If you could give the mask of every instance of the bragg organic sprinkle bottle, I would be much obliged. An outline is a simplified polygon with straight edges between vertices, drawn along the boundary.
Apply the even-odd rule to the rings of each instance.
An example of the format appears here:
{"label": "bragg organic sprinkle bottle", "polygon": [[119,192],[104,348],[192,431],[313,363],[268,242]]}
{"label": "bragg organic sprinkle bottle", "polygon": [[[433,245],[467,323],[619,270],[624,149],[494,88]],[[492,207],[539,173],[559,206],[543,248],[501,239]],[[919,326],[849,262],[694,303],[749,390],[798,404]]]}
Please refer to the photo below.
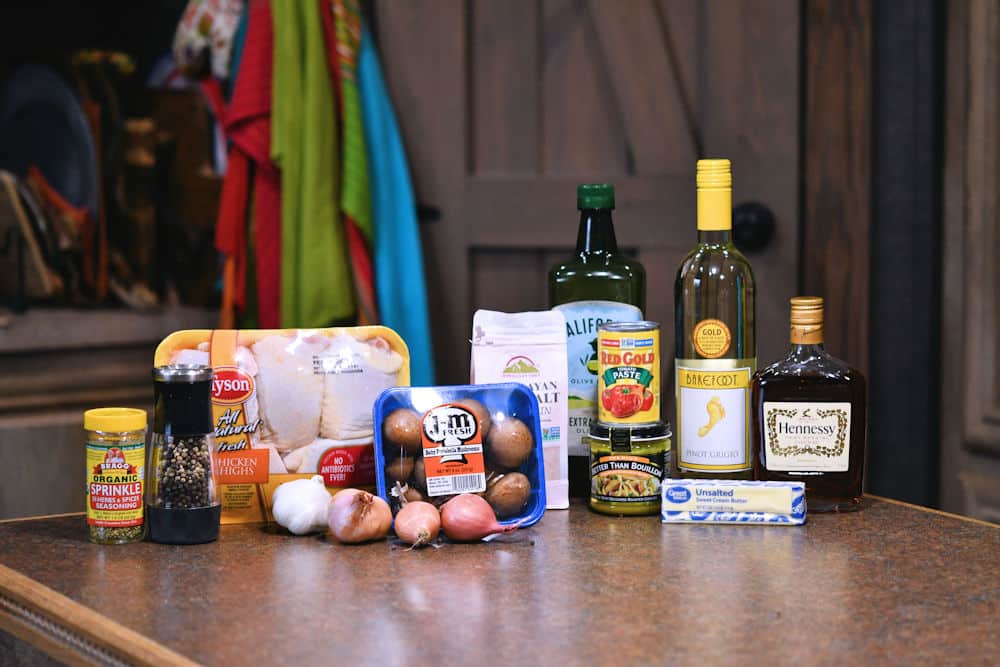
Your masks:
{"label": "bragg organic sprinkle bottle", "polygon": [[145,441],[147,418],[145,410],[113,407],[88,410],[84,414],[84,426],[87,436],[86,448],[87,482],[86,494],[87,522],[91,541],[100,544],[119,544],[141,541],[144,536],[143,496],[146,452]]}
{"label": "bragg organic sprinkle bottle", "polygon": [[568,407],[569,415],[568,450],[570,466],[570,494],[576,496],[589,495],[589,447],[587,443],[592,422],[597,418],[597,374],[598,370],[597,339],[598,327],[604,322],[631,322],[641,320],[645,304],[645,272],[641,263],[619,251],[613,225],[612,212],[615,206],[614,189],[611,184],[583,184],[577,188],[577,205],[580,215],[576,250],[571,257],[553,266],[549,272],[549,304],[566,317],[569,384]]}

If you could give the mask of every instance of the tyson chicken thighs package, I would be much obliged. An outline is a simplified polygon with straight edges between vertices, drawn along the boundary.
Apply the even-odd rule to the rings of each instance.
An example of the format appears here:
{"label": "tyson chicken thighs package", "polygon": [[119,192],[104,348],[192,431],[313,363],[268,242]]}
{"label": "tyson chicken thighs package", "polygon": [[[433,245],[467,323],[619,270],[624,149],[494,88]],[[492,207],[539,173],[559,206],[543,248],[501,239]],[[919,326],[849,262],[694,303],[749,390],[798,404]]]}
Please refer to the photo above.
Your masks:
{"label": "tyson chicken thighs package", "polygon": [[346,487],[375,488],[372,407],[383,389],[409,385],[409,355],[405,343],[394,330],[379,326],[301,330],[192,330],[175,332],[164,339],[156,350],[154,364],[203,364],[214,368],[212,395],[216,442],[215,468],[223,506],[222,523],[237,523],[270,520],[271,494],[283,481],[320,474],[331,493]]}

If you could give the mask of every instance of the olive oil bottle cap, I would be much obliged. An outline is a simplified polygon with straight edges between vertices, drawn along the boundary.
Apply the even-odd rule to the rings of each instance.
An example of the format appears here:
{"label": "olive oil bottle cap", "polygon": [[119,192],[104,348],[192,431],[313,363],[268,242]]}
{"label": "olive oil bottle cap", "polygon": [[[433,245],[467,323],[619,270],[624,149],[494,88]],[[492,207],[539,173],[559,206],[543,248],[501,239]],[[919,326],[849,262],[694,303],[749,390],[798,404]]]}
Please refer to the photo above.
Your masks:
{"label": "olive oil bottle cap", "polygon": [[823,299],[819,297],[811,297],[804,296],[790,298],[791,309],[790,314],[790,343],[805,345],[823,343],[823,324],[824,320]]}
{"label": "olive oil bottle cap", "polygon": [[730,159],[702,159],[697,162],[696,173],[697,195],[697,229],[703,231],[726,231],[732,229],[732,175]]}
{"label": "olive oil bottle cap", "polygon": [[582,184],[577,187],[577,206],[578,210],[591,209],[615,209],[614,188],[611,184],[604,183],[602,184]]}

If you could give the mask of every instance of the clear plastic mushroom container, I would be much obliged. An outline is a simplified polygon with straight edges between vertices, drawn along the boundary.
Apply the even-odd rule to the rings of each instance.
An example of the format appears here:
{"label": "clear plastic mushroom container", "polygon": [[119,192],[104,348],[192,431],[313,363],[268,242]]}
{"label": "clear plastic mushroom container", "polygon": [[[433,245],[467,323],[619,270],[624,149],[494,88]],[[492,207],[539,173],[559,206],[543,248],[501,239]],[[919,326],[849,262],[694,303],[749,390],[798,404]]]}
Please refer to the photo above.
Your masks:
{"label": "clear plastic mushroom container", "polygon": [[405,501],[425,500],[439,507],[456,495],[463,493],[479,494],[489,502],[501,524],[528,526],[537,522],[544,512],[546,503],[542,440],[538,401],[530,389],[518,383],[429,387],[399,387],[384,391],[375,403],[376,480],[379,494],[388,501],[395,515]]}

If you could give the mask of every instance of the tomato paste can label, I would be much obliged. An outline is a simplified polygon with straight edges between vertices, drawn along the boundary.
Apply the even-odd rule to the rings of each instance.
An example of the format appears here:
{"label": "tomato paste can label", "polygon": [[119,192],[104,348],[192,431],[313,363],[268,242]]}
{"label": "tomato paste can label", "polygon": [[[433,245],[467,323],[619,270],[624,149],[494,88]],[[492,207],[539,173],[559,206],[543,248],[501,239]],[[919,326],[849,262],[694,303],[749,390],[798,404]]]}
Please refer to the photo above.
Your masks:
{"label": "tomato paste can label", "polygon": [[648,424],[660,421],[660,332],[658,323],[645,321],[630,323],[611,323],[601,325],[598,334],[598,350],[599,372],[598,377],[599,421],[609,424]]}
{"label": "tomato paste can label", "polygon": [[427,491],[431,497],[465,493],[478,493],[486,490],[485,462],[482,430],[478,419],[467,407],[459,404],[444,404],[429,410],[422,418],[422,439]]}
{"label": "tomato paste can label", "polygon": [[118,442],[111,444],[88,442],[86,446],[87,476],[86,499],[88,525],[99,527],[126,527],[143,525],[143,499],[145,456],[145,439],[132,442]]}

